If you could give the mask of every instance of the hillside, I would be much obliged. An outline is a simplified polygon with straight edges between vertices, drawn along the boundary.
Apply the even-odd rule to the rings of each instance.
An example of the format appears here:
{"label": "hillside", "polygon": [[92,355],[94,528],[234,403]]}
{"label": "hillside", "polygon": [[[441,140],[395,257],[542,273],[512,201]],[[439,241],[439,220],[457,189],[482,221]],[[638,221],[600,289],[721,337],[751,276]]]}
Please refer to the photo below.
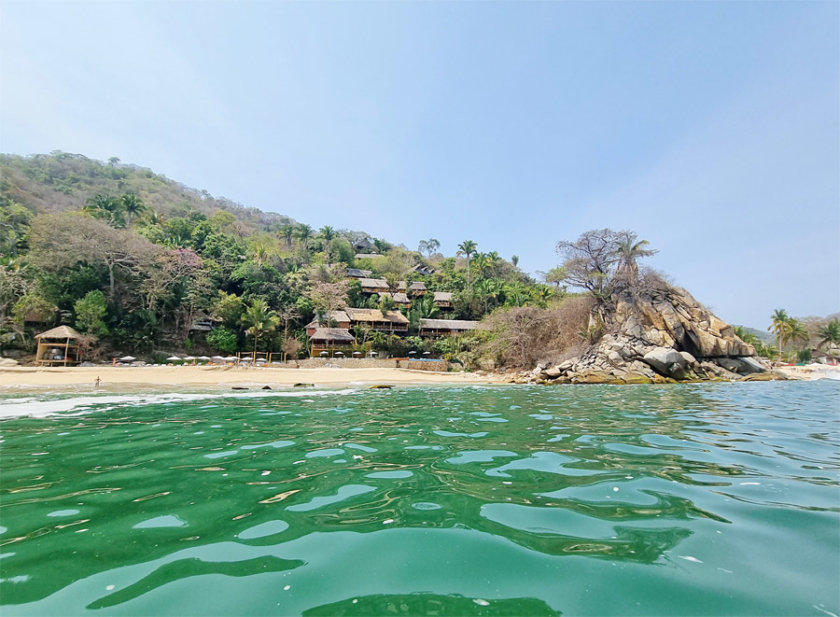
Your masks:
{"label": "hillside", "polygon": [[[324,226],[319,230],[277,214],[265,213],[178,183],[150,170],[112,160],[105,164],[80,155],[57,152],[45,156],[0,155],[0,345],[15,352],[33,349],[33,334],[56,325],[70,325],[84,333],[87,357],[122,352],[153,354],[162,349],[204,353],[266,350],[310,354],[316,341],[333,353],[336,341],[349,345],[354,353],[458,355],[469,347],[464,338],[445,336],[474,329],[477,321],[501,306],[545,306],[564,291],[537,283],[495,252],[480,252],[475,242],[464,240],[457,255],[444,257],[435,238],[422,241],[415,252],[363,233]],[[333,329],[334,314],[358,316]]]}
{"label": "hillside", "polygon": [[36,213],[57,212],[82,209],[91,197],[97,194],[117,196],[126,193],[136,194],[149,208],[166,216],[182,216],[193,211],[209,216],[218,209],[233,213],[245,234],[268,230],[278,225],[295,222],[288,217],[247,207],[225,198],[217,198],[204,191],[191,188],[139,166],[120,163],[117,158],[105,163],[77,154],[54,152],[48,155],[39,154],[26,157],[9,154],[0,154],[0,204],[12,200],[25,206]]}

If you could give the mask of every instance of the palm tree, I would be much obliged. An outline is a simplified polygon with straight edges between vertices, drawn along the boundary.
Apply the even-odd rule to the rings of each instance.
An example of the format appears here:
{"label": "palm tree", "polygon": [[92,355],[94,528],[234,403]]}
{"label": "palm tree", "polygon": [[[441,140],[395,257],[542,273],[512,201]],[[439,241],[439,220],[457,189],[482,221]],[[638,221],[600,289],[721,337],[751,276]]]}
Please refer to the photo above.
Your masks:
{"label": "palm tree", "polygon": [[820,338],[819,346],[828,345],[828,346],[835,345],[840,345],[840,321],[836,318],[827,324],[819,328],[818,334]]}
{"label": "palm tree", "polygon": [[480,253],[476,253],[476,254],[473,260],[473,265],[475,265],[477,272],[479,276],[484,276],[485,272],[492,264],[492,262],[488,254]]}
{"label": "palm tree", "polygon": [[467,285],[470,286],[470,259],[472,254],[476,252],[477,247],[476,243],[470,240],[466,240],[458,246],[458,255],[462,254],[466,256],[467,262]]}
{"label": "palm tree", "polygon": [[332,242],[336,236],[335,230],[330,226],[326,225],[320,229],[320,236],[324,239],[325,245],[325,250],[327,257],[327,261],[330,262],[331,246]]}
{"label": "palm tree", "polygon": [[807,329],[804,323],[796,319],[792,318],[789,323],[789,339],[792,341],[799,341],[805,343],[809,342],[810,338],[810,334]]}
{"label": "palm tree", "polygon": [[786,312],[784,309],[776,309],[771,317],[771,326],[768,327],[768,331],[772,331],[777,337],[779,348],[779,355],[781,358],[783,344],[789,337],[791,317]]}
{"label": "palm tree", "polygon": [[254,336],[254,350],[256,353],[258,338],[262,335],[276,329],[279,320],[275,312],[269,308],[265,300],[256,297],[247,308],[242,316],[242,322],[248,327],[246,332]]}
{"label": "palm tree", "polygon": [[308,225],[302,223],[298,223],[295,228],[295,235],[301,242],[304,248],[308,248],[308,241],[312,236],[313,232],[312,228]]}
{"label": "palm tree", "polygon": [[279,232],[281,236],[285,241],[287,249],[291,249],[292,240],[295,234],[295,226],[291,224],[285,224],[279,227]]}
{"label": "palm tree", "polygon": [[511,258],[511,262],[514,267],[518,267],[519,259],[520,259],[518,255],[513,255]]}
{"label": "palm tree", "polygon": [[620,261],[617,269],[628,274],[631,280],[635,280],[638,275],[638,270],[637,259],[653,255],[658,251],[646,248],[650,243],[646,240],[636,241],[637,236],[633,233],[627,233],[619,244],[618,251]]}
{"label": "palm tree", "polygon": [[126,193],[121,196],[120,200],[126,220],[126,227],[130,228],[132,223],[132,219],[146,211],[146,207],[140,198],[140,197],[133,193]]}
{"label": "palm tree", "polygon": [[123,216],[123,206],[121,201],[117,198],[100,194],[96,194],[88,200],[84,210],[93,216],[105,220],[113,227],[124,227],[125,223]]}

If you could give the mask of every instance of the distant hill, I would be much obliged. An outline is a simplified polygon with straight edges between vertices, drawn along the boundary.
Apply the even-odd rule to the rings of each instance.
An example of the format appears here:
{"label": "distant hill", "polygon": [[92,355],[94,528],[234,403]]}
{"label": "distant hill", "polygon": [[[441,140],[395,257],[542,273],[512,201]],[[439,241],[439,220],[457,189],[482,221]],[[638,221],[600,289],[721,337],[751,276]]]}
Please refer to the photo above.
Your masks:
{"label": "distant hill", "polygon": [[38,213],[82,209],[88,199],[97,194],[116,196],[129,192],[137,194],[147,206],[169,217],[186,215],[192,210],[209,216],[219,208],[235,215],[245,235],[261,231],[267,231],[278,225],[295,222],[288,217],[247,207],[225,198],[217,198],[204,191],[191,188],[145,168],[121,163],[115,158],[105,163],[81,155],[56,151],[47,155],[39,154],[25,157],[11,154],[0,154],[0,197],[4,201],[13,200]]}
{"label": "distant hill", "polygon": [[770,344],[776,341],[775,336],[770,332],[766,330],[762,330],[749,327],[745,326],[741,326],[747,334],[751,334],[757,337],[761,341],[766,344]]}

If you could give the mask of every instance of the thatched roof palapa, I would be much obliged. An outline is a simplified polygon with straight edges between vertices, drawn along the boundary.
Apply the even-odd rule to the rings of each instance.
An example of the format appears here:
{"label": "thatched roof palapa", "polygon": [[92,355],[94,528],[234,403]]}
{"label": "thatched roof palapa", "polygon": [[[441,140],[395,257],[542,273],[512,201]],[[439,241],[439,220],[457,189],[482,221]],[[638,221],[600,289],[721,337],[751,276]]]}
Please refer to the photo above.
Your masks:
{"label": "thatched roof palapa", "polygon": [[408,318],[398,311],[392,310],[383,315],[381,309],[370,309],[348,308],[344,310],[349,316],[352,322],[372,322],[402,324],[409,324]]}
{"label": "thatched roof palapa", "polygon": [[78,339],[82,337],[81,334],[69,326],[63,325],[35,335],[35,339]]}
{"label": "thatched roof palapa", "polygon": [[355,343],[355,338],[347,329],[339,328],[319,328],[315,328],[315,332],[310,336],[310,342],[314,341],[351,343]]}

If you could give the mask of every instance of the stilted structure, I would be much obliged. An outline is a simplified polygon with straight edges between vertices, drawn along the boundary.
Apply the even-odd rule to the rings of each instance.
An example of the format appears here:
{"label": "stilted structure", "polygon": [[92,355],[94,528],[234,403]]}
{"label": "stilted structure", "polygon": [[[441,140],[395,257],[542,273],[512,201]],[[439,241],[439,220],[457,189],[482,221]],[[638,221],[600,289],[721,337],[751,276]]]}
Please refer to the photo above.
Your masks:
{"label": "stilted structure", "polygon": [[38,341],[38,346],[36,354],[36,365],[47,366],[77,364],[80,359],[79,339],[82,335],[69,326],[60,326],[34,336]]}

